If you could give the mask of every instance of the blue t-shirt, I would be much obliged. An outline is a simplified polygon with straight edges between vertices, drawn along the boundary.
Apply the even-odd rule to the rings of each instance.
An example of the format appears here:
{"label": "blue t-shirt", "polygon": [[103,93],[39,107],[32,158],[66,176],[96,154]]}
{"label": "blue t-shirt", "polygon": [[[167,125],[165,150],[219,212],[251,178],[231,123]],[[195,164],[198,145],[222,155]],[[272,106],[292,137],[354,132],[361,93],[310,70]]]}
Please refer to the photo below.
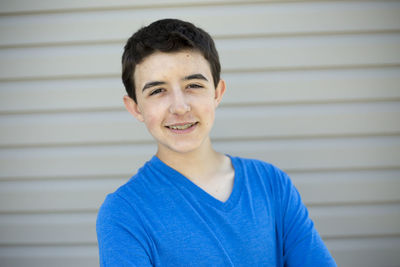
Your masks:
{"label": "blue t-shirt", "polygon": [[97,231],[101,266],[268,266],[337,266],[314,227],[306,208],[302,203],[298,192],[284,172],[265,162],[230,156],[235,172],[233,190],[227,202],[222,202],[213,197],[179,173],[154,156],[124,185],[112,194],[108,195],[99,211],[97,221]]}

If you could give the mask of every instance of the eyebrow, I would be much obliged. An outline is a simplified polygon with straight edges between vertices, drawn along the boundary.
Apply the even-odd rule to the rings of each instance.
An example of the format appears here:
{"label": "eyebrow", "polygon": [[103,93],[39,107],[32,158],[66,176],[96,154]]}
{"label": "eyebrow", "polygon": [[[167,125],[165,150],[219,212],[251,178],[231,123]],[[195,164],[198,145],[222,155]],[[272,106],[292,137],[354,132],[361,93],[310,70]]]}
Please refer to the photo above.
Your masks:
{"label": "eyebrow", "polygon": [[199,73],[195,74],[194,74],[184,77],[183,80],[191,80],[196,79],[208,81],[206,77]]}
{"label": "eyebrow", "polygon": [[[203,75],[199,73],[195,74],[192,74],[183,78],[182,80],[186,81],[191,80],[197,79],[202,80],[208,81],[208,79]],[[142,92],[149,88],[161,85],[165,85],[166,83],[167,82],[159,81],[154,81],[146,83],[142,89]]]}
{"label": "eyebrow", "polygon": [[152,81],[154,82],[149,82],[145,84],[142,90],[142,92],[149,88],[156,86],[163,85],[167,84],[166,83],[161,81]]}

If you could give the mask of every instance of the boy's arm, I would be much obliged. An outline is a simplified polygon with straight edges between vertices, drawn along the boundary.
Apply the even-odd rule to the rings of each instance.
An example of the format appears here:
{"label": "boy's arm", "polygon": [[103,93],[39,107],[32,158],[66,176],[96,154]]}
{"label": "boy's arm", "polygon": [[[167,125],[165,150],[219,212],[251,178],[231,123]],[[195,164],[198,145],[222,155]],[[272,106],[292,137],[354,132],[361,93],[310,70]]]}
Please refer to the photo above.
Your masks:
{"label": "boy's arm", "polygon": [[336,266],[335,262],[315,228],[313,223],[309,216],[307,209],[301,200],[300,195],[286,174],[282,173],[283,177],[281,191],[281,209],[283,249],[285,266]]}
{"label": "boy's arm", "polygon": [[123,200],[115,197],[111,200],[107,198],[99,211],[96,224],[97,237],[99,250],[100,266],[104,267],[117,266],[152,266],[150,258],[149,245],[146,237],[146,233],[141,229],[140,225],[133,215],[133,210],[125,204]]}

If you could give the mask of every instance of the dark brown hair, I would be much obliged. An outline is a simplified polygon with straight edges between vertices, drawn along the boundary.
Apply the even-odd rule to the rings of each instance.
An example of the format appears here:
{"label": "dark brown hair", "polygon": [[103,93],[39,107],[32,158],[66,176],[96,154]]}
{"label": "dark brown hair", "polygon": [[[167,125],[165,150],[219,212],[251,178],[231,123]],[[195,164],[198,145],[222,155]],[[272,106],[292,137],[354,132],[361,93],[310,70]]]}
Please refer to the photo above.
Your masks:
{"label": "dark brown hair", "polygon": [[122,58],[122,80],[128,95],[137,103],[135,90],[134,73],[136,65],[142,62],[145,58],[158,51],[163,52],[176,52],[187,49],[191,49],[200,52],[209,63],[215,88],[220,80],[220,72],[221,70],[218,53],[213,40],[209,34],[191,23],[175,19],[163,19],[152,23],[149,25],[140,29],[129,38],[124,48],[124,52]]}

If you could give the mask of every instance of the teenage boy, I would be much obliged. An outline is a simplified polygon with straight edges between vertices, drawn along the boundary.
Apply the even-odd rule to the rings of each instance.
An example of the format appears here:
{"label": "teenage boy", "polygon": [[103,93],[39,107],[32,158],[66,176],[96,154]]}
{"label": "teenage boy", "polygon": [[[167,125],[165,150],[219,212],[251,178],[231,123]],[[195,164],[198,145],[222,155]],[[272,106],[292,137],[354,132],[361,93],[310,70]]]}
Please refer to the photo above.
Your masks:
{"label": "teenage boy", "polygon": [[337,266],[314,227],[297,191],[286,174],[269,163],[226,155],[213,150],[209,135],[214,121],[215,111],[225,92],[225,82],[220,79],[220,63],[214,43],[209,34],[190,23],[172,19],[164,19],[153,23],[135,33],[127,42],[122,59],[122,78],[128,95],[123,98],[126,108],[135,118],[144,123],[158,145],[157,153],[124,185],[106,198],[98,214],[97,229],[101,266]]}

